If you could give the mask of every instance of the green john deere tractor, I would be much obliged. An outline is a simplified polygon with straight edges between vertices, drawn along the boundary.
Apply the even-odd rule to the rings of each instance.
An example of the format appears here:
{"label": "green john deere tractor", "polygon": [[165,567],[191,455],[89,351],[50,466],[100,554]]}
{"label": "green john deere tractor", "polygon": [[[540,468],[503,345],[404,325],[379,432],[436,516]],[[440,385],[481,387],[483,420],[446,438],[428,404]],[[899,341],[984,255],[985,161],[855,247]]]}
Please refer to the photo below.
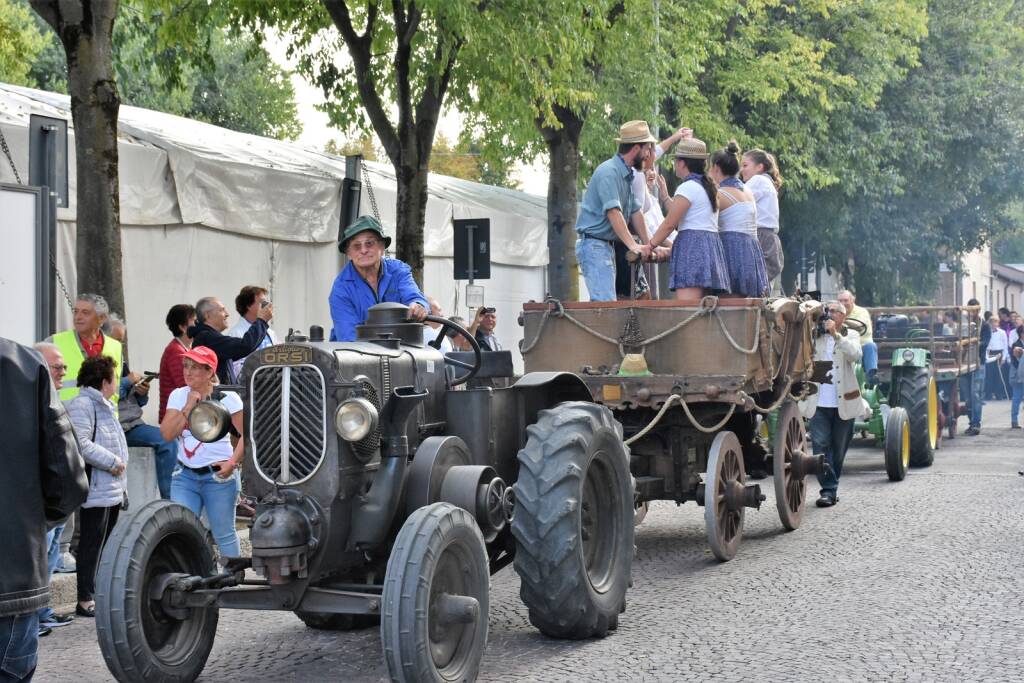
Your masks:
{"label": "green john deere tractor", "polygon": [[912,346],[913,338],[908,336],[907,346],[894,349],[886,364],[880,354],[877,385],[867,387],[863,370],[858,365],[857,374],[861,392],[872,409],[868,420],[855,422],[855,432],[872,436],[884,450],[886,470],[890,481],[903,480],[909,466],[926,467],[931,465],[941,440],[939,425],[939,397],[929,350]]}
{"label": "green john deere tractor", "polygon": [[861,393],[871,408],[870,418],[854,423],[854,432],[872,436],[885,452],[886,471],[891,481],[902,481],[908,467],[928,467],[933,463],[942,438],[942,409],[930,342],[932,334],[926,323],[916,323],[901,313],[884,312],[901,309],[883,309],[871,308],[872,318],[876,319],[876,342],[879,348],[879,367],[876,384],[868,387],[862,367],[856,370]]}

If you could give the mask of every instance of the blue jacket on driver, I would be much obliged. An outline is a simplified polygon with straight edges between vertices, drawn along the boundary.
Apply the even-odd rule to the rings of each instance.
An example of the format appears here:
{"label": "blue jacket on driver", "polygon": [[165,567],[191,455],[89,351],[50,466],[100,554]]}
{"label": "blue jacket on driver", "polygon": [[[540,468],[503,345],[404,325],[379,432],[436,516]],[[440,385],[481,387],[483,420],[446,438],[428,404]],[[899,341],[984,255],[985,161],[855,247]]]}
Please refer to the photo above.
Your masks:
{"label": "blue jacket on driver", "polygon": [[352,262],[348,263],[335,280],[329,298],[333,326],[330,335],[330,341],[354,341],[356,337],[356,326],[365,322],[369,308],[377,303],[392,302],[408,305],[418,303],[429,311],[429,304],[413,278],[410,266],[398,259],[382,258],[378,289],[376,293],[368,282],[359,275]]}

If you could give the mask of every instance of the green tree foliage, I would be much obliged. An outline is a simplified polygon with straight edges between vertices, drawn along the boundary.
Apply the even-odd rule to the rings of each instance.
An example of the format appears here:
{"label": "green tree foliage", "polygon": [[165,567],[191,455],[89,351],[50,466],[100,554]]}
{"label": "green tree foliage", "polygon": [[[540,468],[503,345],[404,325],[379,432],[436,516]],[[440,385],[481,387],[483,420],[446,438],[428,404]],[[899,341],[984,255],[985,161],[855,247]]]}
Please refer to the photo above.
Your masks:
{"label": "green tree foliage", "polygon": [[980,247],[1021,225],[1013,208],[1022,194],[1021,156],[1024,151],[1024,103],[1021,80],[1024,32],[1020,3],[979,2],[966,4],[943,0],[931,0],[928,5],[928,36],[921,45],[919,66],[884,90],[876,108],[854,110],[835,140],[838,146],[849,148],[848,164],[836,167],[842,182],[786,200],[783,209],[790,244],[805,244],[833,264],[838,264],[847,282],[856,287],[861,301],[883,304],[929,298],[934,290],[940,261],[954,262],[958,254]]}
{"label": "green tree foliage", "polygon": [[11,0],[0,0],[0,81],[16,85],[33,86],[34,82],[30,75],[30,66],[45,47],[46,41],[38,27],[34,15],[26,2],[15,2]]}
{"label": "green tree foliage", "polygon": [[[237,131],[284,139],[296,139],[301,132],[295,101],[295,93],[287,72],[274,63],[264,49],[251,36],[231,35],[217,26],[197,27],[198,37],[207,48],[201,59],[176,46],[161,47],[157,38],[163,18],[149,14],[139,1],[122,3],[114,32],[114,68],[123,103],[196,119]],[[32,63],[28,85],[58,92],[67,92],[67,71],[62,48],[53,33],[46,30],[46,46]],[[26,0],[0,0],[26,5]]]}
{"label": "green tree foliage", "polygon": [[374,143],[374,139],[370,134],[366,134],[355,140],[349,140],[342,142],[331,140],[325,145],[325,152],[338,156],[343,156],[361,155],[365,160],[372,161],[378,161],[378,151]]}
{"label": "green tree foliage", "polygon": [[[438,120],[446,104],[460,104],[463,95],[474,89],[477,71],[487,60],[507,61],[506,49],[531,45],[552,53],[556,48],[541,45],[521,29],[522,18],[545,11],[549,4],[543,0],[522,0],[514,4],[486,0],[395,0],[386,4],[380,0],[321,0],[320,4],[291,2],[253,2],[245,0],[182,4],[168,0],[147,0],[151,6],[161,8],[170,20],[162,30],[163,44],[186,45],[185,50],[201,56],[209,47],[194,39],[196,26],[226,25],[262,36],[268,30],[279,31],[289,42],[291,55],[297,58],[301,74],[322,89],[328,101],[324,108],[335,125],[343,130],[373,131],[397,175],[396,214],[397,256],[411,265],[415,278],[422,279],[423,239],[428,174]],[[474,59],[463,57],[469,45],[486,46],[486,50],[473,50]],[[573,54],[572,35],[566,35],[564,50]]]}
{"label": "green tree foliage", "polygon": [[486,184],[515,189],[518,184],[510,178],[510,165],[505,161],[500,159],[496,162],[483,157],[480,141],[468,135],[462,135],[456,143],[452,144],[444,134],[439,134],[434,141],[431,157],[430,168],[431,172]]}

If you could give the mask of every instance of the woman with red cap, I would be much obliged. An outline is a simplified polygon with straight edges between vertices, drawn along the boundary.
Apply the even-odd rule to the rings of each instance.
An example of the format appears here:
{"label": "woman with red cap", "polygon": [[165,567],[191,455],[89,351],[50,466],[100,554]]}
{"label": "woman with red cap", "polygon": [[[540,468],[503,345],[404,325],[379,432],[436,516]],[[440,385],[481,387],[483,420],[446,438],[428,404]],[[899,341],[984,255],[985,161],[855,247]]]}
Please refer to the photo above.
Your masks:
{"label": "woman with red cap", "polygon": [[174,390],[168,398],[166,412],[160,426],[164,440],[179,439],[178,466],[172,476],[171,500],[187,507],[199,517],[205,508],[213,536],[222,557],[239,557],[240,546],[235,527],[235,512],[239,479],[236,473],[244,454],[243,438],[239,437],[233,447],[229,435],[225,434],[220,440],[209,443],[198,441],[188,429],[188,415],[199,402],[213,398],[221,403],[230,415],[235,433],[242,434],[242,401],[235,392],[216,392],[218,360],[214,350],[200,345],[183,354],[182,364],[186,385]]}

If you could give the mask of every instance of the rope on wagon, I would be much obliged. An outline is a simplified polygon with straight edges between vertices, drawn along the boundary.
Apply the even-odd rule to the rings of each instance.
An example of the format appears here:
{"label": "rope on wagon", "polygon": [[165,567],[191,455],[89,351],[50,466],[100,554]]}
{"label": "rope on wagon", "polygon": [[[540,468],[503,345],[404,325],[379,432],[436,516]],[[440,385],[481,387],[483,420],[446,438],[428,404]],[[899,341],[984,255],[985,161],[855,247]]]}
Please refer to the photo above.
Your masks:
{"label": "rope on wagon", "polygon": [[667,412],[673,402],[678,402],[694,428],[701,432],[710,434],[718,432],[732,417],[736,408],[736,403],[732,404],[725,416],[719,423],[711,427],[706,427],[700,424],[693,415],[687,404],[679,394],[671,394],[666,400],[659,411],[647,426],[624,442],[628,446],[640,439],[652,430],[660,421]]}
{"label": "rope on wagon", "polygon": [[[718,309],[719,299],[715,295],[703,296],[697,310],[679,323],[637,344],[630,345],[640,347],[641,353],[645,352],[647,346],[680,330],[699,317],[711,315],[715,316],[726,338],[735,350],[746,355],[751,355],[758,352],[762,314],[756,317],[753,345],[749,350],[741,347],[726,327]],[[545,301],[548,306],[543,315],[534,339],[527,344],[521,342],[520,351],[525,354],[533,350],[540,341],[545,324],[550,317],[563,318],[595,337],[617,347],[621,356],[626,356],[621,340],[607,336],[585,324],[568,313],[560,301],[549,296]]]}

